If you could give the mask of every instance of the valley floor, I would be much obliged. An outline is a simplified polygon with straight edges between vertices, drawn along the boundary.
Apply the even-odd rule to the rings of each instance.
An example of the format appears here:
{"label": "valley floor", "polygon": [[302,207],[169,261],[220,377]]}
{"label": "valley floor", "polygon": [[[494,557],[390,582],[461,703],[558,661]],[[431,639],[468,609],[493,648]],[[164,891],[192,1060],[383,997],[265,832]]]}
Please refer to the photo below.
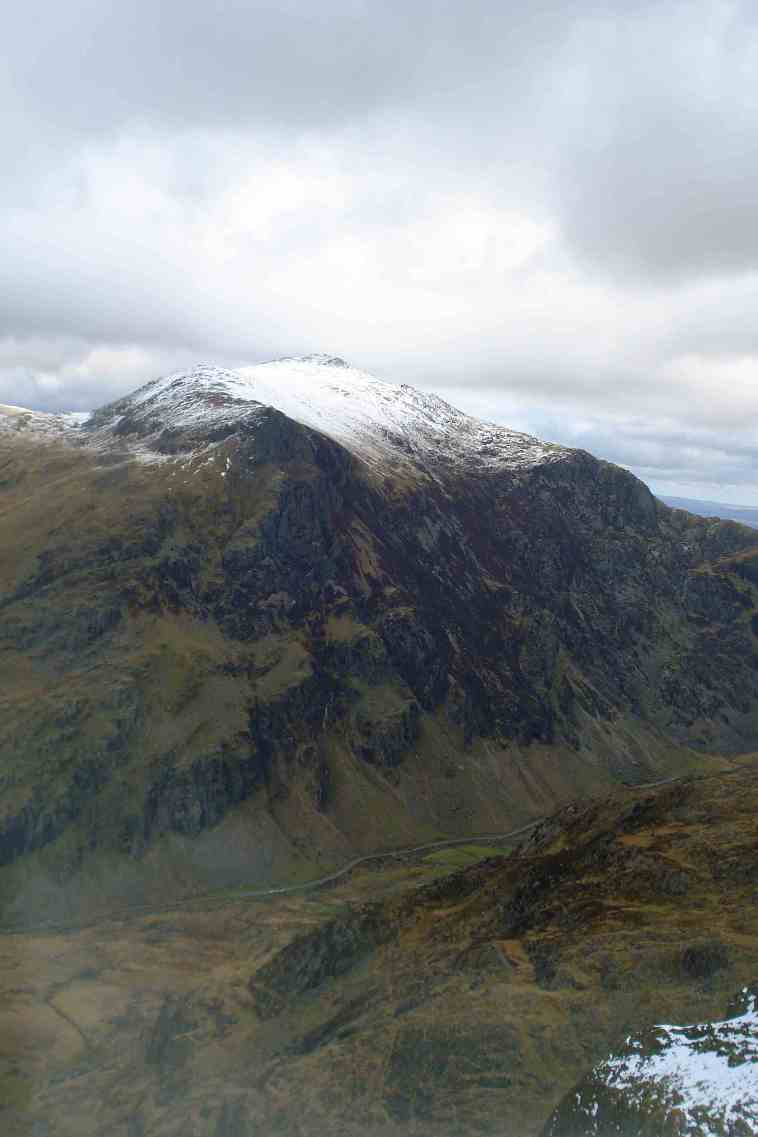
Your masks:
{"label": "valley floor", "polygon": [[232,896],[152,915],[115,919],[74,932],[0,936],[0,1130],[9,1137],[213,1137],[375,1135],[536,1137],[561,1099],[629,1033],[653,1024],[721,1017],[734,991],[758,978],[758,766],[750,763],[733,775],[620,792],[565,807],[507,857],[501,849],[476,846],[432,850],[407,862],[359,870],[336,886],[316,893],[260,900]]}

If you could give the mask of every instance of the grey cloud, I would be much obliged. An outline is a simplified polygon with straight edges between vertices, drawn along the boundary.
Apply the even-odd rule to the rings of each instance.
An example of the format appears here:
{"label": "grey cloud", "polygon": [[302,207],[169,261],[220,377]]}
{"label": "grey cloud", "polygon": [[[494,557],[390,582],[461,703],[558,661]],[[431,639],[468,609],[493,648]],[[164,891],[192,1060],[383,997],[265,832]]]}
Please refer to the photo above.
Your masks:
{"label": "grey cloud", "polygon": [[418,98],[432,103],[465,94],[494,71],[506,87],[519,88],[531,64],[544,64],[572,22],[565,4],[553,0],[527,5],[503,5],[477,0],[464,7],[452,0],[386,0],[380,5],[363,0],[330,0],[318,5],[289,0],[268,3],[257,0],[166,0],[158,5],[147,0],[77,0],[65,5],[35,0],[14,10],[5,28],[9,67],[6,114],[16,106],[39,119],[79,133],[93,133],[146,122],[181,129],[189,124],[219,127],[232,125],[320,127],[357,118],[385,103],[407,109],[407,101]]}
{"label": "grey cloud", "polygon": [[436,389],[472,411],[594,450],[659,480],[701,486],[704,476],[758,492],[751,424],[758,415],[758,206],[752,190],[758,173],[757,20],[751,4],[540,0],[529,5],[476,0],[272,2],[241,0],[70,0],[33,0],[8,12],[4,26],[5,69],[0,77],[0,139],[6,161],[0,191],[0,400],[57,408],[95,406],[153,375],[204,357],[229,365],[297,351],[332,350],[386,376]]}
{"label": "grey cloud", "polygon": [[758,22],[754,5],[707,3],[697,5],[661,4],[646,22],[620,11],[616,26],[606,24],[597,30],[593,50],[581,56],[578,65],[585,67],[581,112],[561,153],[554,187],[567,238],[580,253],[602,270],[629,278],[642,277],[668,282],[751,271],[758,265],[758,202],[752,188],[758,174],[758,104],[754,98],[758,45]]}
{"label": "grey cloud", "polygon": [[650,485],[654,492],[676,494],[678,488],[690,486],[702,496],[751,504],[758,500],[755,492],[758,463],[758,434],[749,423],[741,434],[725,435],[717,429],[691,429],[687,425],[598,415],[584,420],[575,408],[566,408],[560,416],[533,407],[529,414],[529,425],[538,433],[559,438],[563,442],[589,451],[630,469]]}

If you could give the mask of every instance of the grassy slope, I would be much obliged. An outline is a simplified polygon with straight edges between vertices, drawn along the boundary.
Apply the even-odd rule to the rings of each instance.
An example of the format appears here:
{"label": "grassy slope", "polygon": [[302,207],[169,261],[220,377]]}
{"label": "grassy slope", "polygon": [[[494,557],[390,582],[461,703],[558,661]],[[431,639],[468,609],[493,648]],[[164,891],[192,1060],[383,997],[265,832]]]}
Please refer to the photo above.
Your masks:
{"label": "grassy slope", "polygon": [[[754,762],[737,775],[614,795],[567,807],[511,858],[495,857],[440,878],[437,856],[377,874],[369,872],[318,896],[263,903],[233,901],[116,922],[76,934],[1,938],[0,1094],[10,1107],[1,1117],[9,1137],[46,1121],[53,1137],[222,1134],[381,1135],[535,1137],[561,1097],[627,1034],[656,1021],[693,1021],[721,1015],[734,992],[757,975],[758,773]],[[718,964],[699,968],[693,961],[711,958]]]}

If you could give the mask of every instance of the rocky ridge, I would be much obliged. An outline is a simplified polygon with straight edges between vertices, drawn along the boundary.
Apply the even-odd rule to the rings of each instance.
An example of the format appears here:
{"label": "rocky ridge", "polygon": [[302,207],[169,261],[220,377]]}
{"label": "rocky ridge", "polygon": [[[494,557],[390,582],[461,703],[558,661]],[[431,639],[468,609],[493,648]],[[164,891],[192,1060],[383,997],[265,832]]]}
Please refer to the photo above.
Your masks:
{"label": "rocky ridge", "polygon": [[754,747],[758,732],[757,555],[752,530],[667,509],[632,474],[590,456],[472,420],[431,395],[381,382],[328,356],[270,363],[236,372],[205,366],[154,382],[83,419],[0,411],[0,778],[0,896],[10,917],[113,898],[126,897],[311,875],[350,856],[431,835],[504,830],[575,794],[619,780],[644,781]]}

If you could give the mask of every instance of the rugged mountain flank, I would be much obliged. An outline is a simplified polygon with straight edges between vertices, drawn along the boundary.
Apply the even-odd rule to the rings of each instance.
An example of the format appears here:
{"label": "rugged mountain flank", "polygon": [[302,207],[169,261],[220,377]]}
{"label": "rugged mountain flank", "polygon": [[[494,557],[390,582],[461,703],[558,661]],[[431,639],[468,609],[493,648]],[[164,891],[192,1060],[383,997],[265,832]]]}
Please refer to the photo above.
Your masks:
{"label": "rugged mountain flank", "polygon": [[755,610],[758,562],[754,531],[666,508],[630,473],[589,456],[468,418],[434,396],[387,384],[326,356],[230,372],[208,366],[157,381],[88,417],[48,416],[0,407],[0,863],[0,889],[8,917],[17,917],[250,881],[298,877],[359,851],[410,843],[416,836],[500,831],[579,792],[620,780],[645,781],[753,747],[758,732]]}
{"label": "rugged mountain flank", "polygon": [[[569,805],[546,822],[513,855],[489,859],[400,897],[358,907],[295,939],[254,971],[249,984],[263,1038],[278,1039],[266,1074],[305,1134],[400,1133],[564,1137],[651,1137],[663,1134],[746,1137],[753,1132],[758,1089],[754,1003],[756,911],[758,782],[755,766],[736,774],[711,777]],[[679,1080],[655,1080],[656,1068],[681,1071]],[[339,1101],[326,1097],[327,1087],[349,1086]],[[662,1021],[698,1024],[689,1028],[660,1027]]]}
{"label": "rugged mountain flank", "polygon": [[[91,927],[0,936],[0,1128],[10,1137],[44,1132],[49,1137],[261,1137],[409,1137],[555,1137],[749,1136],[756,1088],[754,991],[758,929],[758,771],[753,767],[648,789],[622,789],[564,806],[516,849],[447,850],[443,863],[438,852],[360,870],[331,889],[257,901],[231,894],[98,922]],[[682,1074],[675,1082],[661,1080],[662,1069]]]}

